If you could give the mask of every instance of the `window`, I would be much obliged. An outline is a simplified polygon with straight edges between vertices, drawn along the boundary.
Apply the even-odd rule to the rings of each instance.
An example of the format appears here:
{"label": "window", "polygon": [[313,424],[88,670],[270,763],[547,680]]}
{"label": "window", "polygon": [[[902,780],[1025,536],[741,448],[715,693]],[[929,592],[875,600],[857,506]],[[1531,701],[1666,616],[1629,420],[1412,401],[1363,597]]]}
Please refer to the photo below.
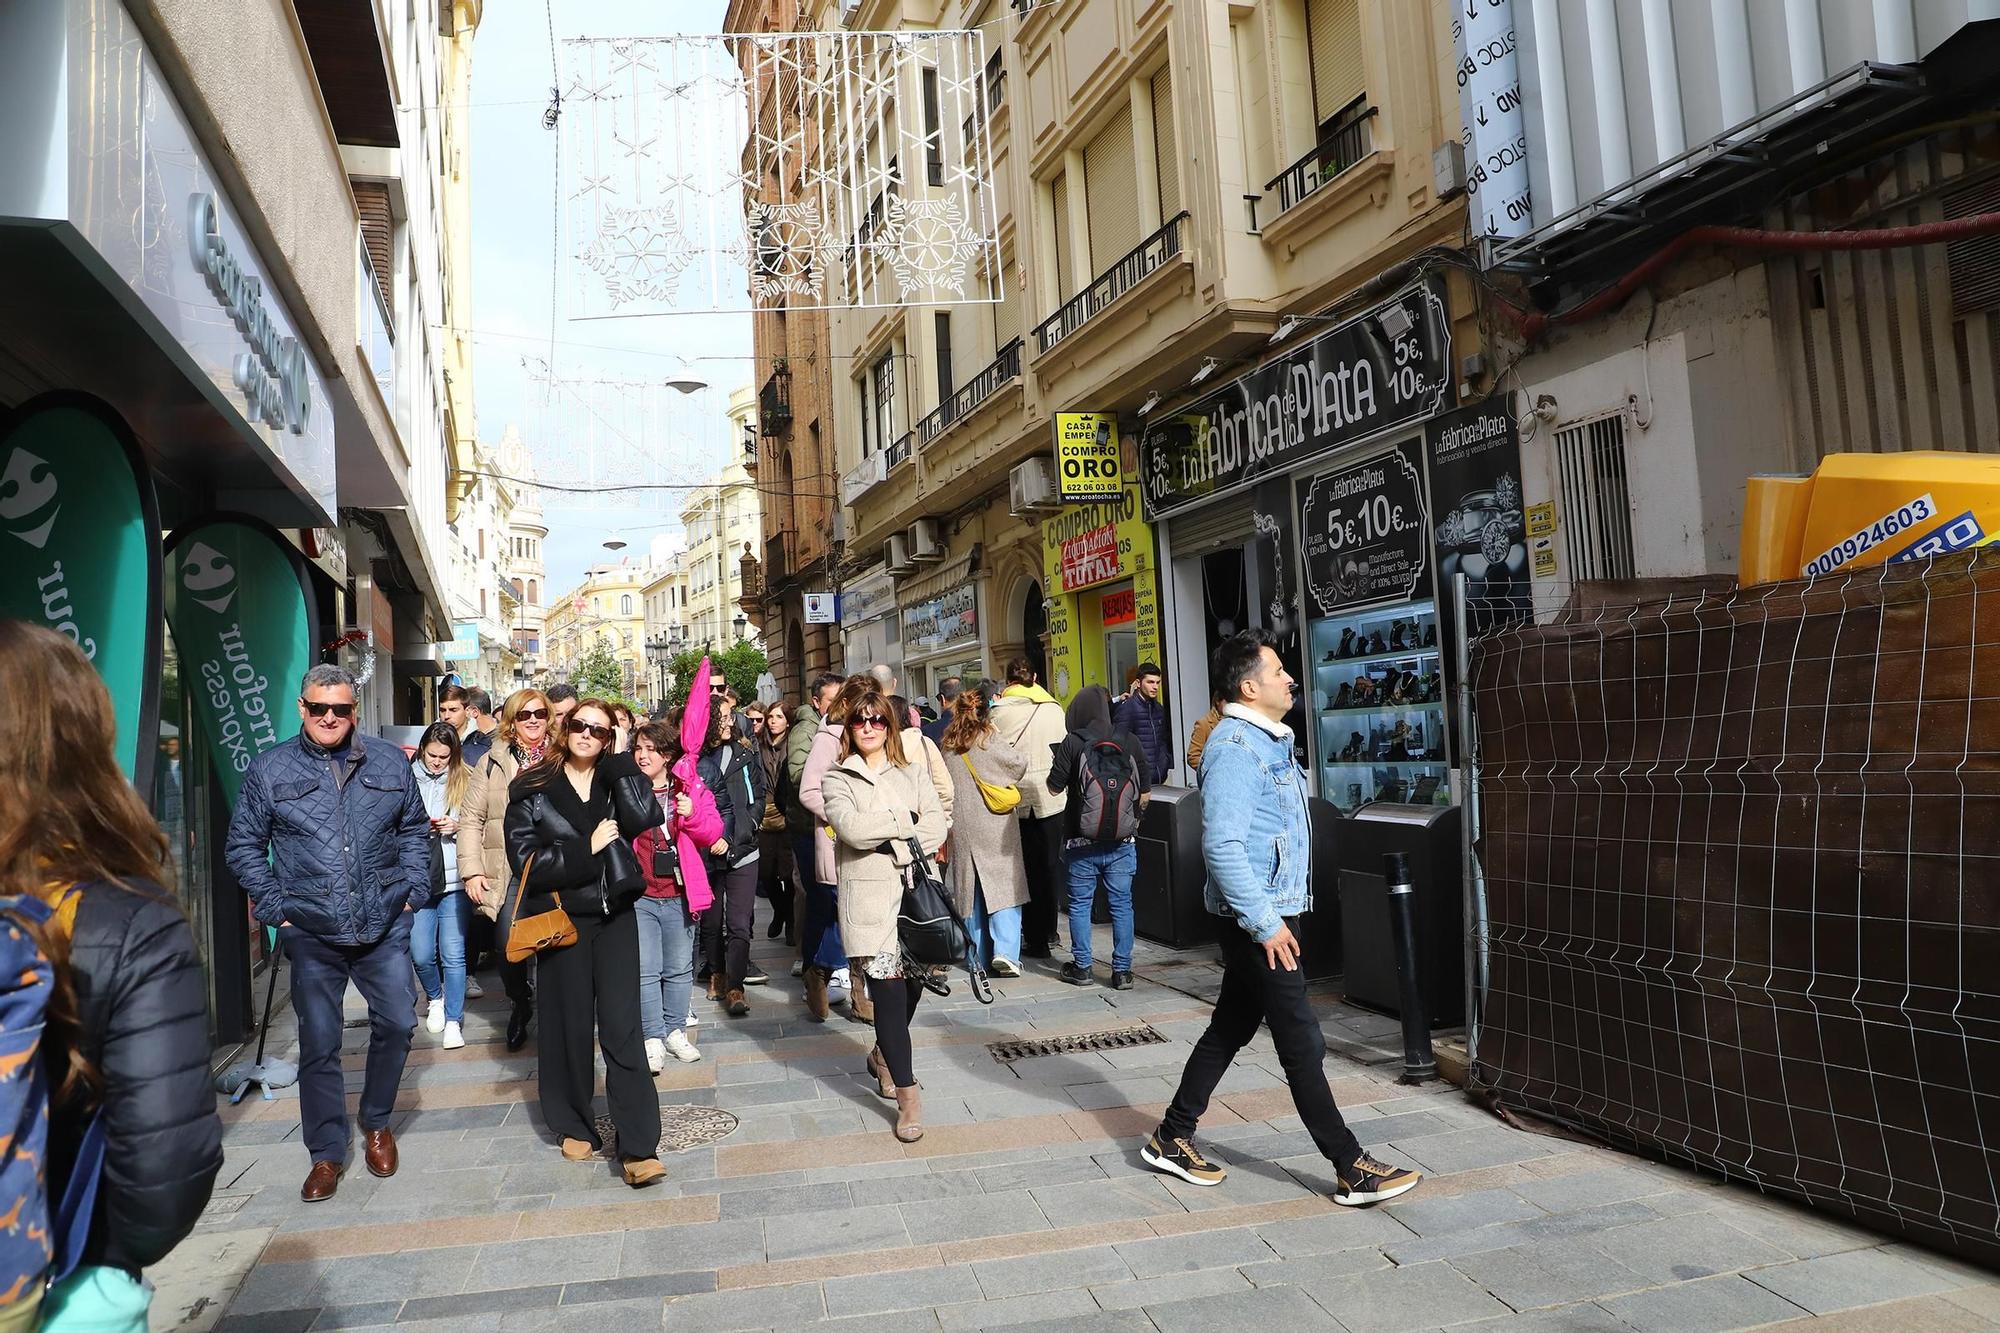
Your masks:
{"label": "window", "polygon": [[864,460],[871,455],[877,445],[871,438],[870,432],[873,419],[870,396],[870,386],[868,377],[864,375],[858,382],[859,404],[859,434],[861,445],[861,454]]}
{"label": "window", "polygon": [[885,352],[873,365],[871,375],[873,381],[877,448],[885,448],[894,441],[893,420],[893,408],[895,392],[893,352]]}
{"label": "window", "polygon": [[480,528],[477,533],[477,543],[478,555],[481,560],[485,560],[486,554],[485,529]]}
{"label": "window", "polygon": [[528,586],[527,601],[530,606],[539,606],[539,592],[537,580],[529,579]]}
{"label": "window", "polygon": [[1151,90],[1160,216],[1163,222],[1181,212],[1177,131],[1172,100],[1170,67],[1164,67],[1151,79]]}
{"label": "window", "polygon": [[941,405],[949,402],[955,390],[953,379],[953,357],[951,339],[951,317],[948,311],[940,311],[935,314],[936,364],[938,395],[937,401]]}
{"label": "window", "polygon": [[1086,265],[1092,274],[1107,270],[1142,240],[1139,213],[1136,205],[1137,181],[1131,99],[1120,99],[1110,120],[1086,146],[1084,152],[1089,223],[1090,254]]}
{"label": "window", "polygon": [[1051,189],[1055,262],[1059,302],[1066,302],[1075,290],[1073,246],[1069,234],[1069,188],[1066,174],[1058,174],[1053,180]]}
{"label": "window", "polygon": [[985,104],[989,115],[1005,103],[1006,85],[1006,74],[1002,51],[996,50],[989,58],[984,71],[986,97]]}
{"label": "window", "polygon": [[479,614],[483,619],[488,613],[488,603],[487,590],[482,587],[479,591]]}
{"label": "window", "polygon": [[1630,492],[1626,464],[1623,416],[1613,415],[1560,428],[1555,435],[1555,452],[1565,541],[1572,580],[1635,578]]}
{"label": "window", "polygon": [[927,183],[934,188],[944,184],[943,138],[941,127],[938,74],[935,68],[925,67],[921,72],[922,113],[924,120],[925,142],[924,146]]}
{"label": "window", "polygon": [[1357,0],[1307,0],[1308,36],[1317,136],[1324,139],[1333,127],[1332,123],[1349,104],[1364,94],[1364,74]]}
{"label": "window", "polygon": [[620,610],[621,615],[628,616],[632,614],[633,606],[633,599],[630,594],[626,594],[621,597]]}

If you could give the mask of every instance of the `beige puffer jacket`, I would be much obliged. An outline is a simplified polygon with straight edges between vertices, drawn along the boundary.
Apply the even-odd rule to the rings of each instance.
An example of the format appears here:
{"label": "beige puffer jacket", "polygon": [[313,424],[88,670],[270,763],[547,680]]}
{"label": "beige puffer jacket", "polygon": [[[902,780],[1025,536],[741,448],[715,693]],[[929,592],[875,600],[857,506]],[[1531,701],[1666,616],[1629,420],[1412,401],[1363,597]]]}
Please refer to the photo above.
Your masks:
{"label": "beige puffer jacket", "polygon": [[458,868],[461,881],[477,876],[488,876],[496,889],[504,889],[509,875],[503,828],[508,802],[508,789],[521,767],[510,746],[496,745],[473,770],[473,777],[464,793],[458,835]]}
{"label": "beige puffer jacket", "polygon": [[924,767],[891,765],[877,772],[856,754],[825,774],[820,787],[829,824],[834,829],[838,918],[843,948],[850,958],[869,958],[894,949],[903,890],[900,868],[910,861],[907,840],[914,835],[925,854],[934,856],[946,837],[946,823],[935,789]]}
{"label": "beige puffer jacket", "polygon": [[1067,805],[1067,795],[1049,792],[1047,781],[1053,758],[1053,747],[1061,743],[1068,732],[1064,707],[1039,686],[1026,687],[1014,685],[991,704],[991,720],[998,737],[1027,757],[1027,769],[1019,784],[1023,796],[1018,810],[1023,817],[1046,818],[1063,814]]}

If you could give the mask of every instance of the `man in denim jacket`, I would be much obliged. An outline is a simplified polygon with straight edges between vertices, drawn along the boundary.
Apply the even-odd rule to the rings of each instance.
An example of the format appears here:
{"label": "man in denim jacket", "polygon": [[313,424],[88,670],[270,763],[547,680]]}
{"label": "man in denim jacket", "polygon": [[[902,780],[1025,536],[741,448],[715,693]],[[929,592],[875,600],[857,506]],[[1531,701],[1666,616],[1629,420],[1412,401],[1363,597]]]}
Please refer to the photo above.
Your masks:
{"label": "man in denim jacket", "polygon": [[1323,1070],[1325,1042],[1298,966],[1297,918],[1312,907],[1310,876],[1311,832],[1305,777],[1295,761],[1292,731],[1282,721],[1293,705],[1294,686],[1267,631],[1248,629],[1219,646],[1211,668],[1223,715],[1208,737],[1200,763],[1207,909],[1219,917],[1218,933],[1225,974],[1211,1023],[1192,1051],[1174,1100],[1140,1156],[1151,1167],[1198,1185],[1220,1185],[1226,1172],[1203,1158],[1191,1141],[1220,1079],[1263,1022],[1268,1024],[1299,1114],[1319,1150],[1336,1166],[1335,1203],[1354,1206],[1393,1198],[1415,1187],[1419,1174],[1368,1158],[1343,1120]]}

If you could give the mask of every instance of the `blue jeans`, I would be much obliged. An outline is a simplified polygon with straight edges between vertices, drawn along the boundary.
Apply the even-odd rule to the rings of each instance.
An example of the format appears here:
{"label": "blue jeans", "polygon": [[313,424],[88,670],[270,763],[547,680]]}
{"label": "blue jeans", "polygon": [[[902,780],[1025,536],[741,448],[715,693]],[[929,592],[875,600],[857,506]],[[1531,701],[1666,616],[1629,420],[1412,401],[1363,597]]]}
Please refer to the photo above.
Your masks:
{"label": "blue jeans", "polygon": [[1132,967],[1135,928],[1131,891],[1137,863],[1136,844],[1130,842],[1111,845],[1088,845],[1065,849],[1068,883],[1068,909],[1073,959],[1077,967],[1087,970],[1092,966],[1091,938],[1094,897],[1099,883],[1104,886],[1112,920],[1114,948],[1113,971],[1129,971]]}
{"label": "blue jeans", "polygon": [[[992,912],[988,907],[982,884],[975,884],[972,896],[972,913],[966,924],[970,931],[975,956],[983,966],[989,966],[994,958],[1003,958],[1019,963],[1023,913],[1020,904]],[[970,875],[974,874],[968,861],[961,872]]]}
{"label": "blue jeans", "polygon": [[371,945],[341,945],[323,941],[296,927],[280,927],[279,937],[291,962],[291,994],[299,1031],[299,1093],[302,1136],[313,1161],[345,1162],[350,1138],[342,1063],[343,1000],[350,979],[368,1004],[370,1033],[358,1118],[364,1131],[389,1127],[414,1027],[410,938],[414,913],[399,913],[384,938]]}
{"label": "blue jeans", "polygon": [[695,968],[697,924],[689,912],[685,897],[662,898],[641,897],[634,908],[638,916],[640,1013],[643,1038],[656,1041],[686,1027]]}
{"label": "blue jeans", "polygon": [[801,884],[806,888],[804,925],[800,933],[801,957],[809,965],[816,964],[831,970],[848,966],[840,939],[837,918],[837,899],[834,887],[817,882],[814,856],[817,844],[814,840],[825,836],[816,829],[794,839],[794,858]]}
{"label": "blue jeans", "polygon": [[444,998],[446,1021],[462,1023],[466,988],[466,944],[472,905],[463,891],[455,891],[415,912],[411,936],[412,958],[427,999]]}

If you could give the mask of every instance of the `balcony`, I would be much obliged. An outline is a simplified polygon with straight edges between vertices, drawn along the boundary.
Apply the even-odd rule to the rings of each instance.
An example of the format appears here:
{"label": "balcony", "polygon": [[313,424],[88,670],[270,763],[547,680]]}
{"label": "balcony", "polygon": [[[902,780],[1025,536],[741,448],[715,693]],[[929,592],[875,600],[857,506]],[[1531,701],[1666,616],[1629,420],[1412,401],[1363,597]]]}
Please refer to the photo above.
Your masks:
{"label": "balcony", "polygon": [[912,454],[913,434],[908,432],[891,444],[885,452],[885,460],[884,467],[885,473],[892,472],[899,466],[909,461]]}
{"label": "balcony", "polygon": [[886,449],[865,457],[858,465],[841,475],[841,497],[844,504],[853,505],[872,487],[886,478],[888,469],[886,462],[888,455]]}
{"label": "balcony", "polygon": [[324,0],[293,6],[330,123],[340,144],[392,148],[400,145],[389,65],[391,57],[388,44],[377,22],[376,5],[369,0]]}
{"label": "balcony", "polygon": [[793,418],[790,370],[787,362],[776,363],[760,392],[760,433],[766,437],[778,435],[792,424]]}
{"label": "balcony", "polygon": [[1183,210],[1097,278],[1092,283],[1036,328],[1035,332],[1040,352],[1045,354],[1151,273],[1181,253],[1183,228],[1190,215]]}
{"label": "balcony", "polygon": [[955,392],[952,396],[918,422],[915,431],[919,448],[926,447],[963,417],[969,415],[1004,385],[1020,376],[1023,341],[1017,337],[1002,347],[996,359]]}
{"label": "balcony", "polygon": [[1319,143],[1308,153],[1267,184],[1266,190],[1277,190],[1280,217],[1342,174],[1356,166],[1373,151],[1370,123],[1377,114],[1377,108],[1365,104],[1365,98],[1359,98],[1341,111]]}
{"label": "balcony", "polygon": [[782,585],[797,572],[797,532],[789,530],[772,533],[765,541],[766,550],[764,563],[765,583],[767,588],[774,588]]}

